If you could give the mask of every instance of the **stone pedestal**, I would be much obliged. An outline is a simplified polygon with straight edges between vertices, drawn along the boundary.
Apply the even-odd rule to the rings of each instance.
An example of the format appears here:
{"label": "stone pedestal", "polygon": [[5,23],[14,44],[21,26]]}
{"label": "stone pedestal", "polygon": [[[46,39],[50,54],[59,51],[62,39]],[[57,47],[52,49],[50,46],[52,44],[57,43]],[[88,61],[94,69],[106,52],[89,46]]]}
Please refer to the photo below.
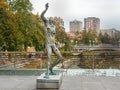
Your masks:
{"label": "stone pedestal", "polygon": [[36,84],[37,90],[54,90],[59,89],[62,83],[62,73],[61,73],[57,75],[50,75],[49,78],[44,78],[45,74],[46,73],[43,74],[37,78],[37,86]]}

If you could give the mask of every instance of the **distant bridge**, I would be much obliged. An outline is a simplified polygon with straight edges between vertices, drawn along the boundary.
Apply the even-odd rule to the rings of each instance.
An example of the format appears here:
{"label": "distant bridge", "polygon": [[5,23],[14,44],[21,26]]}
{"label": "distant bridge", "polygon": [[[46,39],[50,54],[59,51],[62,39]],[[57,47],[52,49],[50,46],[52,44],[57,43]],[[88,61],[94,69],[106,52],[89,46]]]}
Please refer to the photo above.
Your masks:
{"label": "distant bridge", "polygon": [[109,47],[105,47],[93,46],[89,47],[91,46],[74,46],[74,51],[78,51],[79,53],[79,51],[88,50],[115,50],[120,51],[120,47],[115,47],[113,46]]}

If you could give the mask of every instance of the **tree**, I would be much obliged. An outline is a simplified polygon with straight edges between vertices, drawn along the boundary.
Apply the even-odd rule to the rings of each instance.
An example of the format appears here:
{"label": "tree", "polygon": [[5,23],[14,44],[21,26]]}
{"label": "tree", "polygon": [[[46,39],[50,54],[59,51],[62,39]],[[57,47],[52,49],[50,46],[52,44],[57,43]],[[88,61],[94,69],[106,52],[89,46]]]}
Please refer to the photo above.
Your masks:
{"label": "tree", "polygon": [[31,12],[33,8],[31,3],[30,0],[7,0],[8,3],[12,11],[16,13],[16,12],[23,13],[31,13]]}
{"label": "tree", "polygon": [[31,37],[30,39],[32,32],[32,28],[31,30],[32,26],[28,24],[32,23],[31,22],[31,17],[32,5],[29,0],[11,0],[10,2],[9,0],[9,5],[15,14],[16,15],[16,19],[18,23],[18,31],[20,31],[22,33],[23,37],[23,42],[24,50],[26,51],[28,46],[31,46],[32,44]]}
{"label": "tree", "polygon": [[110,42],[109,36],[106,32],[103,36],[100,32],[99,36],[99,40],[100,38],[101,43],[107,44],[111,43]]}
{"label": "tree", "polygon": [[1,16],[0,21],[0,31],[1,33],[0,34],[1,38],[0,36],[1,45],[6,44],[6,48],[8,51],[12,51],[20,49],[19,48],[19,42],[21,37],[21,33],[17,31],[17,24],[15,18],[16,17],[10,9],[8,5],[5,0],[1,0],[3,1],[0,1],[0,18]]}
{"label": "tree", "polygon": [[[1,0],[0,3],[0,43],[1,47],[4,43],[5,44],[8,51],[20,51],[24,49],[26,51],[27,47],[29,46],[33,46],[37,49],[35,50],[42,50],[44,46],[43,41],[44,43],[43,27],[39,16],[31,13],[32,8],[32,4],[28,1],[30,0]],[[24,45],[24,48],[23,47]]]}
{"label": "tree", "polygon": [[33,28],[34,24],[33,22],[34,22],[33,16],[35,16],[31,13],[32,9],[32,5],[29,0],[8,0],[9,5],[11,9],[15,14],[17,23],[18,23],[18,28],[17,26],[18,31],[20,31],[21,32],[23,36],[22,41],[24,48],[25,52],[26,51],[28,46],[32,46],[33,42],[32,39],[34,38],[32,38],[34,35],[34,26]]}
{"label": "tree", "polygon": [[91,40],[93,45],[93,41],[96,43],[98,43],[98,38],[96,32],[93,30],[89,30],[88,32],[84,31],[83,30],[81,42],[87,45],[89,45],[90,42],[88,41]]}
{"label": "tree", "polygon": [[60,43],[62,45],[61,49],[65,51],[67,51],[71,50],[70,38],[68,37],[63,26],[61,26],[61,21],[60,23],[61,18],[59,16],[58,18],[56,17],[53,18],[56,28],[56,41]]}
{"label": "tree", "polygon": [[44,29],[41,18],[40,19],[39,15],[32,15],[32,19],[31,17],[32,21],[31,19],[32,23],[31,22],[32,27],[33,31],[32,29],[33,33],[32,35],[34,36],[31,36],[32,44],[35,48],[37,51],[42,50],[43,50],[45,45],[44,44],[45,40],[44,33]]}

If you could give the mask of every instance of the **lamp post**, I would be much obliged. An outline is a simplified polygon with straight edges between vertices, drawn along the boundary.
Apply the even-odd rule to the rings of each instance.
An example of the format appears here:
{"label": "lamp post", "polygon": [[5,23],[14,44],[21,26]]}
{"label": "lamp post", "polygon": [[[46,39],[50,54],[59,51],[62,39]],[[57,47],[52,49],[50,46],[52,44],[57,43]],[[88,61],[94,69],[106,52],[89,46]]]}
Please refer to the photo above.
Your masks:
{"label": "lamp post", "polygon": [[91,47],[91,40],[89,40],[89,47]]}
{"label": "lamp post", "polygon": [[95,40],[94,42],[93,40],[93,48],[94,46]]}
{"label": "lamp post", "polygon": [[94,69],[95,65],[94,66],[95,62],[94,63],[95,59],[94,61],[95,57],[93,54],[93,58],[92,67],[94,73]]}
{"label": "lamp post", "polygon": [[76,44],[77,47],[77,41],[75,42]]}

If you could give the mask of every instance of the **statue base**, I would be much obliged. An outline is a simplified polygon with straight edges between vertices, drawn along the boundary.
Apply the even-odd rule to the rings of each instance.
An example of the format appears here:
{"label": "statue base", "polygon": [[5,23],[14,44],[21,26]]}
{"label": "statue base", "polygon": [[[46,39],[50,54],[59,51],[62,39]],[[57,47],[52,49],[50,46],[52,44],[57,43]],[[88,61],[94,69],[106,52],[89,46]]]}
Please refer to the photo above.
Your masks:
{"label": "statue base", "polygon": [[45,74],[44,72],[42,75],[37,78],[37,86],[36,84],[37,90],[50,90],[59,89],[62,83],[62,75],[63,77],[62,73],[61,73],[54,75],[49,75],[49,78],[44,78]]}

